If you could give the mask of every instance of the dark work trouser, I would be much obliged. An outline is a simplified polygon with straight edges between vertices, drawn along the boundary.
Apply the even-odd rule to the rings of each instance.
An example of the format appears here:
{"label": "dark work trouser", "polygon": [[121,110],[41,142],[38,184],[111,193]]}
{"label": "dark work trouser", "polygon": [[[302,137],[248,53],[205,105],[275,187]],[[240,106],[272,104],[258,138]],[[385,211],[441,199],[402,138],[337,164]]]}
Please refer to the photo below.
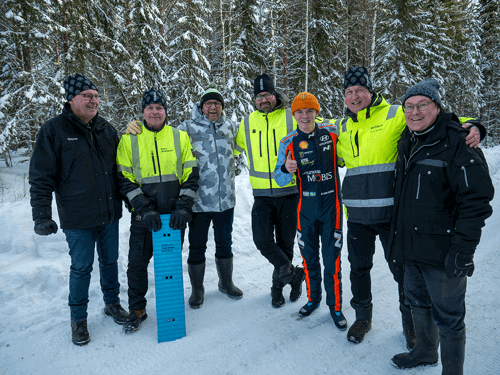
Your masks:
{"label": "dark work trouser", "polygon": [[[353,296],[351,300],[351,305],[356,313],[356,319],[372,320],[372,306],[371,277],[370,272],[373,266],[373,258],[375,251],[375,242],[377,234],[386,252],[390,228],[390,223],[384,223],[369,225],[365,225],[356,223],[352,223],[348,221],[348,231],[347,235],[348,255],[351,269],[350,272],[351,288]],[[395,280],[398,284],[399,301],[403,327],[413,327],[413,324],[410,307],[405,301],[404,284],[404,268],[403,264],[389,262],[389,268]]]}
{"label": "dark work trouser", "polygon": [[254,204],[252,210],[252,225],[253,239],[257,248],[261,253],[274,267],[277,272],[292,261],[293,257],[293,249],[296,232],[298,193],[279,197],[255,197]]}
{"label": "dark work trouser", "polygon": [[[147,269],[151,258],[153,254],[152,232],[142,227],[131,225],[130,229],[129,250],[127,274],[128,280],[128,288],[129,310],[141,310],[145,308],[147,303],[145,297],[148,290],[148,273]],[[181,230],[181,243],[184,236],[184,230]]]}
{"label": "dark work trouser", "polygon": [[213,224],[215,247],[215,257],[221,259],[227,259],[233,257],[232,248],[232,236],[234,213],[234,208],[220,212],[192,212],[192,220],[189,224],[189,251],[188,264],[202,264],[206,260],[205,255],[207,248],[208,234],[211,222]]}

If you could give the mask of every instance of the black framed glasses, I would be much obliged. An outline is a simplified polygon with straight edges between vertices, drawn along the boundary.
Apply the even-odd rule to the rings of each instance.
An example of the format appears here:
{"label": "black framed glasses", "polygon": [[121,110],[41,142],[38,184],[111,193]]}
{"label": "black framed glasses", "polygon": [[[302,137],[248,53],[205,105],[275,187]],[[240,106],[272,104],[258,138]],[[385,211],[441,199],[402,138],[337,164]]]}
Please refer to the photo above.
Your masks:
{"label": "black framed glasses", "polygon": [[260,94],[256,95],[255,99],[257,100],[255,101],[261,101],[265,98],[267,100],[268,100],[275,95],[271,93],[267,93],[265,94]]}
{"label": "black framed glasses", "polygon": [[86,94],[76,94],[82,96],[89,101],[90,101],[95,98],[95,99],[99,100],[99,95],[97,94],[93,95],[95,94],[84,93]]}
{"label": "black framed glasses", "polygon": [[221,107],[221,103],[217,101],[213,101],[215,102],[205,102],[204,105],[205,105],[209,108],[213,106],[216,108],[220,108]]}
{"label": "black framed glasses", "polygon": [[415,108],[422,112],[427,110],[429,108],[429,104],[433,102],[431,101],[427,101],[429,102],[425,102],[414,105],[407,105],[403,106],[403,109],[405,113],[412,113]]}

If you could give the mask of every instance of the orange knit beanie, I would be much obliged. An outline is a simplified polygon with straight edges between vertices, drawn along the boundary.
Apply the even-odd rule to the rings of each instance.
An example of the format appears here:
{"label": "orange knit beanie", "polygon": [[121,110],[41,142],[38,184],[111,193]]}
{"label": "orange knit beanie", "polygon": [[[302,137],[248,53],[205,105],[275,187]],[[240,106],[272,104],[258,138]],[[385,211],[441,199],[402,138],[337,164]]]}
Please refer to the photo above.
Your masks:
{"label": "orange knit beanie", "polygon": [[292,114],[297,110],[310,108],[315,109],[319,114],[320,110],[320,106],[317,100],[314,95],[308,92],[300,92],[294,99],[292,103],[291,110]]}

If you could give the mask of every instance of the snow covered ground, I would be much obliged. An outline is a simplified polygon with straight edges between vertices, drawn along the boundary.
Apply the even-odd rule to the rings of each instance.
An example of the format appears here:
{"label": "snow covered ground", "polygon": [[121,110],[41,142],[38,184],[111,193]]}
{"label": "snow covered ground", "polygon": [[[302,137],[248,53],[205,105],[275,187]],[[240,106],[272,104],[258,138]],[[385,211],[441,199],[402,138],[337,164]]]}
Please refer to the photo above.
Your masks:
{"label": "snow covered ground", "polygon": [[[397,289],[383,257],[383,250],[378,242],[373,275],[374,308],[372,329],[361,344],[356,345],[346,341],[346,332],[341,332],[334,326],[325,303],[308,318],[298,319],[298,310],[306,301],[305,292],[297,303],[289,303],[279,309],[272,308],[270,302],[271,267],[254,246],[251,235],[250,212],[253,199],[247,174],[237,177],[237,203],[234,228],[234,283],[244,291],[244,298],[235,302],[218,291],[212,240],[207,251],[206,293],[204,306],[198,310],[186,309],[187,337],[173,342],[157,344],[153,264],[150,265],[148,304],[149,317],[140,331],[130,335],[123,334],[121,328],[103,313],[97,261],[92,275],[88,322],[92,342],[80,348],[72,344],[67,303],[70,258],[63,232],[42,238],[34,233],[26,180],[28,162],[18,153],[14,159],[14,168],[6,168],[2,161],[0,171],[0,374],[220,374],[441,374],[441,366],[403,371],[391,367],[390,360],[393,355],[405,351],[397,300]],[[485,150],[497,194],[493,202],[494,214],[488,221],[475,257],[476,270],[468,285],[466,322],[467,328],[465,374],[500,374],[500,332],[498,321],[498,306],[500,286],[500,258],[498,254],[500,238],[500,147]],[[119,264],[122,306],[127,307],[126,263],[128,253],[129,213],[120,221],[120,255]],[[354,312],[349,304],[351,297],[347,251],[344,245],[342,260],[344,312],[350,325],[354,320]],[[185,243],[183,254],[185,299],[187,304],[191,289],[187,273],[187,248]],[[295,263],[300,264],[299,251],[296,247]]]}

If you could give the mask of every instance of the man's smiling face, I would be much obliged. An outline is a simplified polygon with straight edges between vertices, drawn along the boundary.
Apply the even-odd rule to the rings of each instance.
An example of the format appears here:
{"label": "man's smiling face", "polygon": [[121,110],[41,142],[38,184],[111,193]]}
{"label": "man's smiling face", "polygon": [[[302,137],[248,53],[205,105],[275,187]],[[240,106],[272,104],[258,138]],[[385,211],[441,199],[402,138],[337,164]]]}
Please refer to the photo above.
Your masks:
{"label": "man's smiling face", "polygon": [[345,102],[349,110],[356,114],[360,111],[366,108],[370,105],[372,98],[373,94],[366,88],[362,86],[349,86],[345,91]]}

